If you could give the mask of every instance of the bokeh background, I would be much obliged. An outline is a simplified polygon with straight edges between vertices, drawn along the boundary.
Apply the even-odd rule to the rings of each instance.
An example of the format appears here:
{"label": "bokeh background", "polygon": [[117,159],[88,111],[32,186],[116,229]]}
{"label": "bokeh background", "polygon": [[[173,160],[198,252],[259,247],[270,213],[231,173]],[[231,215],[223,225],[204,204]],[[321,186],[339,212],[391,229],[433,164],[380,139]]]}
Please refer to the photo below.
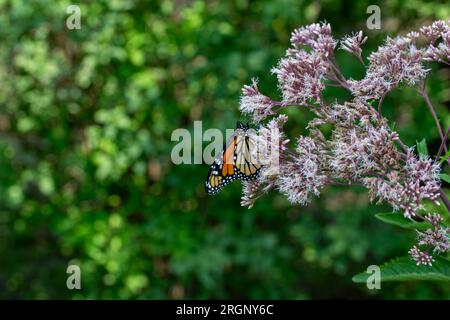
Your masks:
{"label": "bokeh background", "polygon": [[[172,130],[185,127],[192,132],[194,120],[203,120],[203,128],[234,128],[236,121],[244,119],[238,112],[239,89],[253,77],[259,77],[263,93],[277,98],[276,78],[268,72],[289,46],[290,31],[299,26],[324,20],[331,22],[336,39],[352,31],[363,30],[369,36],[364,57],[381,44],[386,35],[404,34],[438,18],[450,19],[449,1],[395,0],[382,2],[370,1],[232,0],[127,1],[123,0],[78,1],[81,11],[81,30],[67,30],[66,24],[68,1],[41,0],[37,1],[1,0],[0,5],[0,298],[17,299],[95,299],[272,298],[302,299],[319,298],[425,298],[450,298],[450,286],[446,283],[422,282],[382,283],[382,290],[368,290],[364,285],[352,283],[351,276],[373,264],[379,264],[406,253],[414,241],[415,234],[382,223],[373,216],[378,212],[389,211],[389,207],[371,205],[363,189],[329,187],[307,207],[292,206],[275,191],[260,199],[251,210],[240,207],[240,183],[231,184],[217,196],[209,197],[204,193],[204,180],[208,171],[208,165],[173,165],[170,159]],[[387,96],[383,112],[396,126],[405,142],[411,145],[425,137],[431,149],[439,145],[432,118],[414,90],[405,88]],[[433,64],[434,71],[429,81],[432,98],[444,126],[449,127],[449,70]],[[287,131],[291,139],[304,132],[305,123],[312,117],[304,110],[289,109]],[[349,55],[340,50],[338,58],[345,75],[361,78],[365,70]],[[382,29],[370,31],[366,27],[366,9],[372,3],[381,7]],[[81,290],[67,290],[66,269],[71,263],[81,266]],[[326,91],[327,99],[347,99],[346,93],[337,89]]]}

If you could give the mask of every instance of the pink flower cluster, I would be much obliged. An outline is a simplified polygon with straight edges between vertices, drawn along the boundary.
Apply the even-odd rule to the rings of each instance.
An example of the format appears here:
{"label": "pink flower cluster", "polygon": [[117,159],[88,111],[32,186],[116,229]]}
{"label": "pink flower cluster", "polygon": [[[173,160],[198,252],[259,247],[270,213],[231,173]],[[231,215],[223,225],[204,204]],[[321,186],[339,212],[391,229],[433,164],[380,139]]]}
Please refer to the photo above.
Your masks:
{"label": "pink flower cluster", "polygon": [[[276,101],[260,93],[255,80],[250,86],[244,86],[240,104],[240,111],[253,115],[253,120],[258,123],[291,105],[306,107],[316,116],[308,125],[309,135],[298,137],[295,149],[290,149],[283,130],[287,116],[279,115],[260,127],[257,137],[257,158],[263,166],[258,180],[244,183],[242,205],[252,206],[258,197],[270,190],[276,188],[287,197],[290,202],[305,205],[311,201],[312,195],[319,196],[322,189],[329,184],[361,184],[367,188],[370,199],[379,202],[384,201],[392,205],[394,211],[401,211],[406,218],[420,219],[424,208],[423,201],[427,199],[438,203],[441,195],[439,174],[441,169],[439,163],[427,157],[414,155],[414,150],[404,145],[397,133],[389,128],[387,119],[371,104],[377,99],[380,107],[386,93],[401,85],[415,86],[426,78],[428,71],[424,64],[431,60],[445,63],[449,60],[450,44],[449,22],[438,21],[404,37],[388,38],[385,43],[369,56],[366,75],[362,80],[346,79],[335,60],[335,52],[338,42],[333,38],[330,25],[326,23],[314,24],[294,30],[291,37],[291,47],[272,71],[277,77],[282,97],[282,101]],[[449,250],[448,229],[440,229],[426,217],[435,228],[419,234],[418,246],[428,245],[441,253]],[[340,48],[355,55],[364,66],[361,46],[368,40],[361,31],[341,39]],[[327,85],[339,86],[349,91],[353,96],[352,100],[344,103],[325,103],[322,94]],[[416,246],[409,251],[413,259],[420,264],[432,264],[433,257]],[[325,138],[320,127],[326,124],[333,127],[331,137]],[[422,35],[428,45],[419,49],[416,45],[417,39]]]}
{"label": "pink flower cluster", "polygon": [[417,265],[426,264],[431,265],[434,260],[432,256],[429,252],[431,251],[439,253],[444,253],[450,250],[450,228],[443,225],[441,216],[435,213],[433,214],[428,214],[424,220],[430,224],[432,228],[428,228],[425,232],[417,231],[418,237],[418,246],[426,247],[424,252],[415,245],[409,252],[411,256],[416,262]]}
{"label": "pink flower cluster", "polygon": [[441,20],[435,22],[430,26],[426,26],[421,28],[421,33],[426,37],[430,44],[426,49],[425,54],[425,60],[435,61],[443,63],[450,65],[450,27],[448,21],[447,23]]}
{"label": "pink flower cluster", "polygon": [[424,68],[422,63],[425,56],[425,49],[418,49],[410,37],[398,37],[394,39],[388,38],[385,45],[379,47],[377,51],[372,53],[368,58],[369,64],[365,78],[361,80],[349,80],[350,89],[355,96],[367,99],[378,99],[384,96],[391,90],[396,87],[401,83],[405,83],[408,85],[413,85],[426,76],[428,70]]}

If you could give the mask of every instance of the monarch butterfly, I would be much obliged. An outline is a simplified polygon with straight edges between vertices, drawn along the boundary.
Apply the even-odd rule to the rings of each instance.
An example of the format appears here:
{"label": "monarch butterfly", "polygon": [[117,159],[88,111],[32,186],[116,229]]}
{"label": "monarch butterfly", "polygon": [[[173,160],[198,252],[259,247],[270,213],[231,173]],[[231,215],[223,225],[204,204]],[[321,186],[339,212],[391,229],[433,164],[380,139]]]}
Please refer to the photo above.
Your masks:
{"label": "monarch butterfly", "polygon": [[254,158],[255,156],[253,148],[256,148],[256,143],[254,135],[250,134],[249,130],[249,126],[240,122],[237,122],[236,130],[226,143],[223,150],[214,160],[210,168],[205,184],[206,191],[209,195],[213,195],[219,192],[224,186],[237,179],[241,179],[246,181],[253,180],[258,176],[261,165]]}

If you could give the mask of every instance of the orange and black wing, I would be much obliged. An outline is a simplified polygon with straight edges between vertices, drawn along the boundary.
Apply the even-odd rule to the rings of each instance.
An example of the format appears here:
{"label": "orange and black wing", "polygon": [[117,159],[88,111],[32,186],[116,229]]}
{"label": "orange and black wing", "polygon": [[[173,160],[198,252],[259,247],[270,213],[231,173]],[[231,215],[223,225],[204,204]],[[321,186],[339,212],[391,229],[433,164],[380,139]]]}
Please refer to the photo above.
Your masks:
{"label": "orange and black wing", "polygon": [[216,157],[210,168],[205,184],[206,191],[209,195],[213,195],[219,192],[224,186],[233,181],[240,178],[240,172],[236,171],[235,166],[235,153],[238,137],[235,133],[226,144],[224,149],[218,158]]}
{"label": "orange and black wing", "polygon": [[237,179],[247,180],[254,180],[258,175],[261,167],[256,158],[256,147],[255,136],[248,131],[248,126],[238,123],[236,131],[233,135],[227,142],[222,152],[214,161],[210,168],[208,176],[205,183],[206,192],[211,195],[218,193],[224,186]]}

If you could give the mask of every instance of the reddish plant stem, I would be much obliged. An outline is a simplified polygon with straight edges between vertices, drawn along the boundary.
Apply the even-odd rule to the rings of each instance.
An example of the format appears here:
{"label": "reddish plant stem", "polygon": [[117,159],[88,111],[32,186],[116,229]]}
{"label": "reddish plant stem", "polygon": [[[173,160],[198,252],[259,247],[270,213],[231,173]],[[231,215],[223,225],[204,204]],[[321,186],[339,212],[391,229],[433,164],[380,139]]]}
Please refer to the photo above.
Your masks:
{"label": "reddish plant stem", "polygon": [[[435,160],[438,161],[439,161],[439,156],[440,158],[443,149],[446,144],[447,139],[450,133],[450,128],[448,128],[444,136],[444,138],[441,142],[441,144],[440,146]],[[449,161],[448,158],[447,161]]]}
{"label": "reddish plant stem", "polygon": [[446,207],[448,212],[450,212],[450,201],[441,188],[439,191],[439,194],[440,198]]}
{"label": "reddish plant stem", "polygon": [[[443,140],[444,142],[444,134],[438,118],[433,105],[428,95],[426,88],[426,80],[425,80],[422,87],[421,94],[425,101],[432,115],[439,133],[442,142]],[[447,154],[448,151],[447,146],[444,143],[444,149]]]}
{"label": "reddish plant stem", "polygon": [[381,95],[381,97],[378,104],[378,112],[380,115],[381,117],[382,113],[382,104],[386,95],[385,93],[382,97]]}

